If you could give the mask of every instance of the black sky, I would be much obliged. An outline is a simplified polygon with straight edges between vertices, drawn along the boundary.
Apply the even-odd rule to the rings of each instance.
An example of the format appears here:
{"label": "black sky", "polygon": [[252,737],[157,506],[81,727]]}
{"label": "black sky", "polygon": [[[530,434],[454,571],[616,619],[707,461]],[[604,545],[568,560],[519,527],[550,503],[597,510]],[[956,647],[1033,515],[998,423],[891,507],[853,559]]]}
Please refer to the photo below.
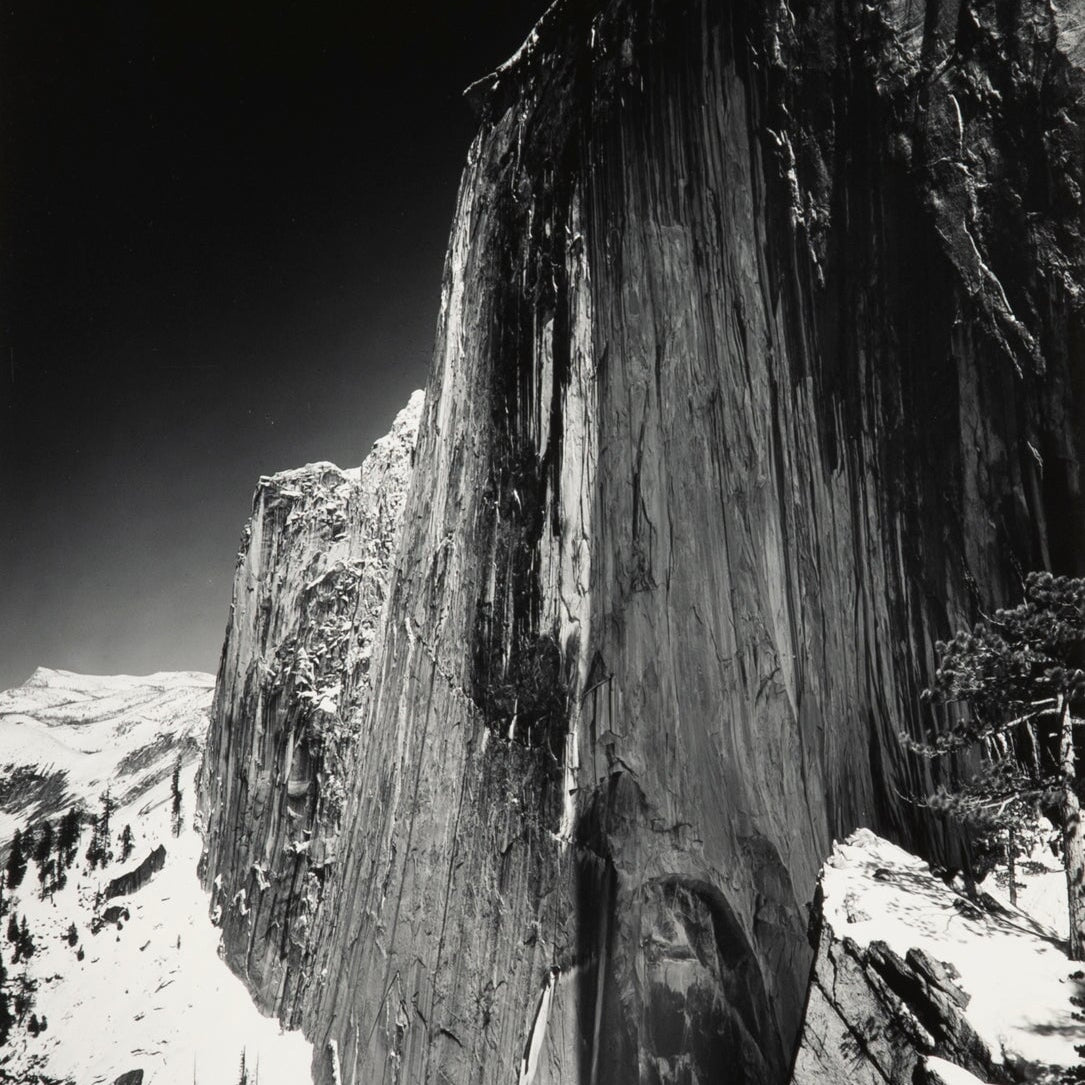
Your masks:
{"label": "black sky", "polygon": [[354,3],[70,3],[18,0],[0,15],[0,500],[0,689],[23,681],[37,664],[100,673],[216,667],[228,609],[234,554],[257,476],[319,459],[355,466],[428,371],[444,254],[459,175],[476,124],[461,89],[503,61],[524,39],[545,0]]}

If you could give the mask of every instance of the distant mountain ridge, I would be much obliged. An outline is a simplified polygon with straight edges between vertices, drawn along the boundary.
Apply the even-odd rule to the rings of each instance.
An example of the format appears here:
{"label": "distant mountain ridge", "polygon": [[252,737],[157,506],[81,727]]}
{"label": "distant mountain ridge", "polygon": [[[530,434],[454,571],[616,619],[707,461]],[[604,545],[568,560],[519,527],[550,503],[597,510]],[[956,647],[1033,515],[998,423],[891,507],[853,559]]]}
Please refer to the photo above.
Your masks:
{"label": "distant mountain ridge", "polygon": [[119,801],[133,798],[166,776],[179,755],[184,762],[195,760],[204,739],[214,683],[213,676],[198,672],[158,672],[145,676],[124,675],[102,676],[38,667],[24,684],[0,693],[0,847],[7,843],[17,826],[56,815],[73,805],[95,806],[101,791],[110,786]]}

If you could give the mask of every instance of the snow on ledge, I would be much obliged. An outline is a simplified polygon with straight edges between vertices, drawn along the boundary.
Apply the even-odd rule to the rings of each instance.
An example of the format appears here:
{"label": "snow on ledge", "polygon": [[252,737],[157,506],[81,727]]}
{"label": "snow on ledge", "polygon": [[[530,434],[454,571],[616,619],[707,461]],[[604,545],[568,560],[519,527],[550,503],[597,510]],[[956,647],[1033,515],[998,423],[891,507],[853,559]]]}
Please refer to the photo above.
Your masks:
{"label": "snow on ledge", "polygon": [[948,1061],[934,1056],[927,1056],[924,1060],[924,1066],[933,1076],[935,1080],[940,1082],[944,1085],[988,1085],[983,1081],[967,1070]]}
{"label": "snow on ledge", "polygon": [[[933,875],[925,862],[862,828],[842,843],[837,843],[822,872],[823,917],[837,938],[849,937],[863,949],[879,939],[901,956],[916,947],[959,972],[958,984],[971,998],[965,1015],[998,1063],[1007,1058],[1070,1068],[1081,1064],[1074,1045],[1085,1043],[1085,1022],[1077,1019],[1071,997],[1085,995],[1081,963],[1069,960],[1055,932],[1024,912],[1005,905],[1000,915],[974,908],[963,895]],[[947,1085],[975,1079],[946,1077]]]}

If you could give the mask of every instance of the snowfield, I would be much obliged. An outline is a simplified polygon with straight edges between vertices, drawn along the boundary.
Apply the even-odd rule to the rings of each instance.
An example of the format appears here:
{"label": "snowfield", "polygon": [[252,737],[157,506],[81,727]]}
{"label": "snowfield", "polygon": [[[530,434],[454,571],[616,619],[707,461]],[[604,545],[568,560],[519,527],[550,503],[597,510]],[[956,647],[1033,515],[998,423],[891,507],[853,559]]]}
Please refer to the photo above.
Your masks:
{"label": "snowfield", "polygon": [[100,792],[109,784],[119,800],[148,786],[168,772],[178,751],[188,759],[194,756],[205,733],[215,677],[197,672],[166,672],[144,676],[90,676],[40,667],[24,685],[0,693],[0,846],[6,846],[17,826],[62,812],[77,802],[94,809]]}
{"label": "snowfield", "polygon": [[[277,1021],[259,1014],[243,985],[218,956],[219,933],[208,918],[208,899],[195,876],[202,843],[193,821],[195,773],[211,692],[207,675],[177,675],[108,679],[61,675],[45,697],[36,692],[34,714],[13,721],[7,709],[28,700],[19,689],[0,696],[0,764],[24,755],[40,765],[44,753],[68,773],[71,792],[96,811],[98,790],[109,780],[109,769],[156,740],[160,754],[124,778],[133,797],[119,804],[110,821],[114,846],[124,825],[131,825],[135,845],[129,859],[91,872],[85,858],[91,830],[86,826],[66,887],[42,901],[35,862],[30,861],[22,884],[11,895],[10,908],[26,920],[37,949],[29,961],[12,964],[13,946],[5,937],[9,916],[0,921],[0,952],[8,969],[8,990],[13,992],[24,975],[37,985],[32,1012],[48,1021],[46,1030],[36,1037],[17,1024],[0,1053],[0,1081],[24,1084],[40,1080],[109,1085],[128,1071],[143,1070],[143,1085],[237,1085],[243,1053],[250,1084],[301,1085],[310,1081],[311,1046],[298,1032],[283,1032]],[[166,847],[166,863],[141,889],[98,904],[126,909],[119,920],[92,932],[96,895],[120,874],[133,869],[160,844]],[[179,750],[189,759],[180,773],[183,823],[179,836],[173,833],[171,774]],[[65,936],[74,922],[79,941],[72,947]],[[26,825],[26,814],[11,817],[12,828]],[[8,744],[13,732],[24,745]],[[165,705],[183,709],[176,718]]]}
{"label": "snowfield", "polygon": [[[1085,966],[1068,958],[1064,950],[1065,918],[1060,931],[1045,924],[1065,911],[1065,877],[1056,861],[1036,855],[1032,873],[1018,877],[1027,884],[1020,896],[1036,913],[1010,907],[1002,891],[986,881],[980,889],[1000,898],[1001,914],[965,907],[963,895],[932,875],[927,863],[864,829],[836,846],[822,873],[823,915],[838,938],[849,937],[863,948],[880,939],[902,957],[913,947],[957,969],[959,987],[971,997],[964,1015],[987,1046],[995,1062],[1038,1063],[1048,1067],[1077,1067],[1082,1064],[1074,1045],[1085,1044],[1085,1024],[1072,1000],[1085,996]],[[976,1080],[958,1068],[939,1068],[946,1083]]]}

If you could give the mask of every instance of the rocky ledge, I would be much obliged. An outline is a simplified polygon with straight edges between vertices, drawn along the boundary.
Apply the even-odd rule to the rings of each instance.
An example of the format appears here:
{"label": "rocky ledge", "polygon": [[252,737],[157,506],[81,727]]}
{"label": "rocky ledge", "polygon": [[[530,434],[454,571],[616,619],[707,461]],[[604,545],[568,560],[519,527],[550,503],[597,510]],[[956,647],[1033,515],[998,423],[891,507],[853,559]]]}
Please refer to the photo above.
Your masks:
{"label": "rocky ledge", "polygon": [[[1080,1080],[1078,1046],[1085,1043],[1085,1021],[1078,1009],[1085,991],[1081,966],[1068,958],[1058,934],[1027,913],[983,894],[975,901],[933,874],[927,864],[864,829],[834,848],[822,874],[812,927],[816,958],[791,1085],[817,1085],[846,1081],[854,1085],[963,1085],[967,1083],[1059,1083]],[[1044,874],[1042,890],[1057,895],[1065,889],[1060,874]]]}

